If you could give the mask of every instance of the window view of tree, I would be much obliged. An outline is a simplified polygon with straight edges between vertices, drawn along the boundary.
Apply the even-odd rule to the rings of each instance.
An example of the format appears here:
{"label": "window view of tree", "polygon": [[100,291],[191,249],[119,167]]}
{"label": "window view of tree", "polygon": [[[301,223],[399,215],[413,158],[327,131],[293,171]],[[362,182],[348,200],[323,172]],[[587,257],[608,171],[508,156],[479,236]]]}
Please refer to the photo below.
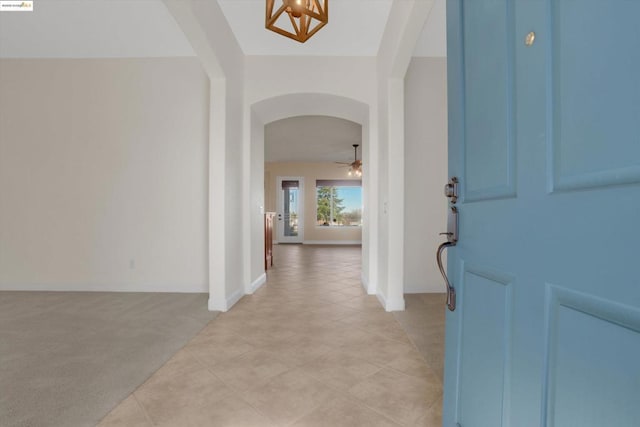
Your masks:
{"label": "window view of tree", "polygon": [[361,187],[357,186],[325,186],[317,186],[317,225],[324,226],[362,226],[362,195]]}

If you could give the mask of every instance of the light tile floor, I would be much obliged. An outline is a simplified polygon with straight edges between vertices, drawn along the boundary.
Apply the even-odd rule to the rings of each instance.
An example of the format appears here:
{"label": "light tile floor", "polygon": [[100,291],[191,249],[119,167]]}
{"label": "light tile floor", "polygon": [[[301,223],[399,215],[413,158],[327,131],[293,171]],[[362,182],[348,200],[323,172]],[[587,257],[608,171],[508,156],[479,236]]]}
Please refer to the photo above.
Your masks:
{"label": "light tile floor", "polygon": [[360,284],[360,247],[321,247],[290,245],[278,245],[275,254],[276,266],[268,273],[268,282],[253,295],[244,297],[232,310],[217,317],[166,364],[101,421],[100,426],[217,426],[221,427],[304,426],[441,426],[442,376],[434,371],[409,339],[393,314],[384,311],[374,296],[365,295]]}
{"label": "light tile floor", "polygon": [[399,312],[394,312],[394,315],[427,363],[442,380],[444,369],[445,318],[446,308],[446,293],[432,293],[430,294],[405,294],[405,311]]}

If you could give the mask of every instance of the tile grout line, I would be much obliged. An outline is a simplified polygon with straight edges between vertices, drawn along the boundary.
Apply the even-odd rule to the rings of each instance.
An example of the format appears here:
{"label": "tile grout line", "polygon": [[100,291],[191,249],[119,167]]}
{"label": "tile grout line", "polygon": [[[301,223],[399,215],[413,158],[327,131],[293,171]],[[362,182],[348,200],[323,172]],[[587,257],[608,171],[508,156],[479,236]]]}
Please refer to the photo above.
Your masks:
{"label": "tile grout line", "polygon": [[156,425],[151,418],[150,415],[142,403],[139,401],[135,391],[134,392],[130,394],[133,396],[134,400],[142,412],[144,416],[147,420],[152,426],[156,426]]}

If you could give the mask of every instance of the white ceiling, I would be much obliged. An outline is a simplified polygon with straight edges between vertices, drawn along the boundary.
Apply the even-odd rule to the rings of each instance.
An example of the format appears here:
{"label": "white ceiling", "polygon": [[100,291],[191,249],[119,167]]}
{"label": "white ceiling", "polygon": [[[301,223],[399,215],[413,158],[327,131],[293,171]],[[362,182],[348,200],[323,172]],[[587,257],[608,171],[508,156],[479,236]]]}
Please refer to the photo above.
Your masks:
{"label": "white ceiling", "polygon": [[246,55],[312,55],[335,56],[376,56],[393,0],[329,0],[329,23],[304,44],[292,40],[265,29],[265,0],[218,0],[221,7],[241,47]]}
{"label": "white ceiling", "polygon": [[35,0],[33,12],[0,12],[0,57],[9,58],[55,58],[141,57],[195,56],[195,53],[181,30],[161,0]]}
{"label": "white ceiling", "polygon": [[[217,0],[241,47],[246,55],[305,55],[332,56],[376,56],[390,11],[392,0],[329,0],[329,23],[304,44],[299,43],[265,29],[265,0]],[[437,57],[446,56],[446,0],[436,0],[416,46],[414,56]]]}
{"label": "white ceiling", "polygon": [[[0,58],[82,58],[194,56],[195,52],[161,0],[35,0],[33,12],[4,12],[0,14]],[[393,0],[329,0],[329,23],[303,45],[299,43],[264,29],[265,0],[205,0],[218,1],[246,55],[316,55],[339,56],[376,56]],[[415,49],[415,56],[446,56],[446,37],[445,0],[435,0],[434,6]]]}
{"label": "white ceiling", "polygon": [[[354,155],[352,144],[362,144],[361,125],[344,119],[324,116],[301,116],[275,121],[265,126],[265,162],[349,162],[353,161]],[[361,159],[362,145],[358,149],[358,158]]]}

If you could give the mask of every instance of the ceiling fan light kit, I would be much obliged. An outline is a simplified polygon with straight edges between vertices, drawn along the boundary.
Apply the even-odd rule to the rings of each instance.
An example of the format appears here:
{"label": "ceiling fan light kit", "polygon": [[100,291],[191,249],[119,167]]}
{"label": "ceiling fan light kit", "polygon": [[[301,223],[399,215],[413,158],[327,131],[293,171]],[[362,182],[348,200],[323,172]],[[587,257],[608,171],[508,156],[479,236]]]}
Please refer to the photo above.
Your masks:
{"label": "ceiling fan light kit", "polygon": [[362,177],[362,160],[357,160],[357,150],[360,144],[353,144],[354,150],[354,161],[350,163],[342,162],[336,162],[336,163],[345,165],[349,167],[348,175],[351,176]]}
{"label": "ceiling fan light kit", "polygon": [[358,162],[354,162],[354,164],[357,163],[357,165],[352,165],[348,173],[349,176],[353,176],[360,177],[362,176],[362,168],[361,161],[356,161]]}
{"label": "ceiling fan light kit", "polygon": [[[328,0],[270,0],[266,0],[266,16],[265,27],[270,30],[301,43],[305,42],[324,26],[328,23]],[[276,2],[280,5],[275,10]]]}

